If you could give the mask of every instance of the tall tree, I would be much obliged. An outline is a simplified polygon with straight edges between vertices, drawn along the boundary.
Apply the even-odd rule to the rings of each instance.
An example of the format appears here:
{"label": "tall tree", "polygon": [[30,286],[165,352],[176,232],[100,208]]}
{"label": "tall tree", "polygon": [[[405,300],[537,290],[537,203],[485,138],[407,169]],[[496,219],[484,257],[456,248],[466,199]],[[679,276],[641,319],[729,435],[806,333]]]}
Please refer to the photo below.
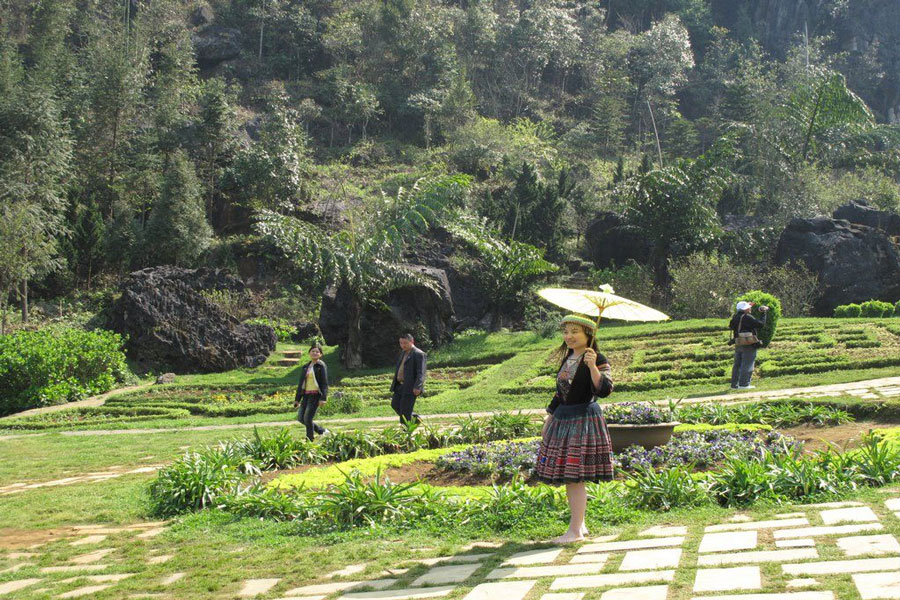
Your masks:
{"label": "tall tree", "polygon": [[173,154],[166,172],[159,202],[153,209],[146,228],[145,253],[151,264],[172,264],[182,266],[191,266],[209,246],[212,238],[212,231],[207,221],[202,204],[200,189],[192,164],[180,150]]}
{"label": "tall tree", "polygon": [[6,284],[15,286],[21,302],[23,322],[29,317],[28,284],[31,279],[60,267],[56,237],[64,235],[65,184],[70,171],[71,143],[67,130],[62,123],[56,101],[51,93],[40,85],[25,81],[0,100],[0,209],[4,216],[6,234],[0,240],[6,247],[4,254],[16,253],[15,266],[11,267]]}

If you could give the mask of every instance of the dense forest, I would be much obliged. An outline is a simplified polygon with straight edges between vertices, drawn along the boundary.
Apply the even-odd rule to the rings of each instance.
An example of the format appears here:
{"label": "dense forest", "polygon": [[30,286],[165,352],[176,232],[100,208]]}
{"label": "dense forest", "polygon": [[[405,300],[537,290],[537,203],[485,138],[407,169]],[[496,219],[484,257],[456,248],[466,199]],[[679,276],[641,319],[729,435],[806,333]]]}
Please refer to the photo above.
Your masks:
{"label": "dense forest", "polygon": [[[439,228],[468,248],[459,265],[484,276],[494,314],[504,311],[537,276],[562,277],[591,257],[586,230],[598,211],[614,212],[653,246],[644,260],[593,266],[589,276],[685,316],[710,311],[710,286],[763,281],[787,295],[816,281],[802,266],[769,267],[779,234],[792,218],[827,215],[852,199],[895,214],[900,208],[900,4],[891,0],[271,0],[11,0],[0,5],[0,298],[4,324],[29,320],[29,305],[96,301],[132,270],[158,265],[227,267],[265,286],[251,316],[315,318],[321,290],[338,282],[352,291],[351,311],[418,276],[401,265]],[[799,315],[807,305],[802,297],[790,307]]]}

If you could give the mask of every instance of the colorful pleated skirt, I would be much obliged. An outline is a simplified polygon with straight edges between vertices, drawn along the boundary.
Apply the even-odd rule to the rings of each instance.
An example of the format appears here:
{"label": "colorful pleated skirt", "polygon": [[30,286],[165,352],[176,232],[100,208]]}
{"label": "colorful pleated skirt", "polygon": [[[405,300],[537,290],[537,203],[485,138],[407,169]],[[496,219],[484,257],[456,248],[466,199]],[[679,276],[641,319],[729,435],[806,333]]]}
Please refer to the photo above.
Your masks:
{"label": "colorful pleated skirt", "polygon": [[556,485],[569,483],[609,481],[613,479],[612,449],[608,430],[599,405],[595,401],[588,404],[560,405],[555,409],[552,420],[543,437],[536,460],[535,475],[542,481]]}

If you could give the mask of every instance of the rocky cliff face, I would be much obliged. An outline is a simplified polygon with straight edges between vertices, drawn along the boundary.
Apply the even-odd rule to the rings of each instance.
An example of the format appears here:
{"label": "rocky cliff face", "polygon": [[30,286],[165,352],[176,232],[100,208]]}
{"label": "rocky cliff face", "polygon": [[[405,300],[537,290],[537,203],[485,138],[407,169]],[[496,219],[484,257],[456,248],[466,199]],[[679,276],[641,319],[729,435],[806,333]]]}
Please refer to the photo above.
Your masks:
{"label": "rocky cliff face", "polygon": [[805,32],[810,38],[829,37],[829,51],[847,53],[841,68],[847,78],[851,88],[862,96],[881,122],[900,123],[900,3],[896,0],[840,1],[830,0],[712,0],[711,5],[716,24],[742,35],[758,39],[766,52],[783,59],[792,48],[802,41]]}

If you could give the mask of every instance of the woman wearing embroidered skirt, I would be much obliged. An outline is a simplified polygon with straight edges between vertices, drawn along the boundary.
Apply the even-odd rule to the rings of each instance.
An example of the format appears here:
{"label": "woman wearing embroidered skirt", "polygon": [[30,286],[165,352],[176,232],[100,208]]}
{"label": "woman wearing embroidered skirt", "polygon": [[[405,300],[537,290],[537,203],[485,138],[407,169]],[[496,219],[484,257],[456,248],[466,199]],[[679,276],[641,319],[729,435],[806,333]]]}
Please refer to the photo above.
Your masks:
{"label": "woman wearing embroidered skirt", "polygon": [[608,430],[596,398],[609,396],[613,388],[610,365],[605,357],[599,352],[594,335],[595,323],[589,318],[578,315],[569,315],[563,319],[564,341],[558,352],[562,360],[557,377],[557,390],[547,410],[548,414],[542,433],[542,441],[537,457],[535,473],[540,480],[555,485],[565,484],[571,514],[568,532],[552,541],[556,543],[570,543],[583,540],[587,532],[584,521],[587,499],[585,482],[609,481],[613,479],[612,452]]}

